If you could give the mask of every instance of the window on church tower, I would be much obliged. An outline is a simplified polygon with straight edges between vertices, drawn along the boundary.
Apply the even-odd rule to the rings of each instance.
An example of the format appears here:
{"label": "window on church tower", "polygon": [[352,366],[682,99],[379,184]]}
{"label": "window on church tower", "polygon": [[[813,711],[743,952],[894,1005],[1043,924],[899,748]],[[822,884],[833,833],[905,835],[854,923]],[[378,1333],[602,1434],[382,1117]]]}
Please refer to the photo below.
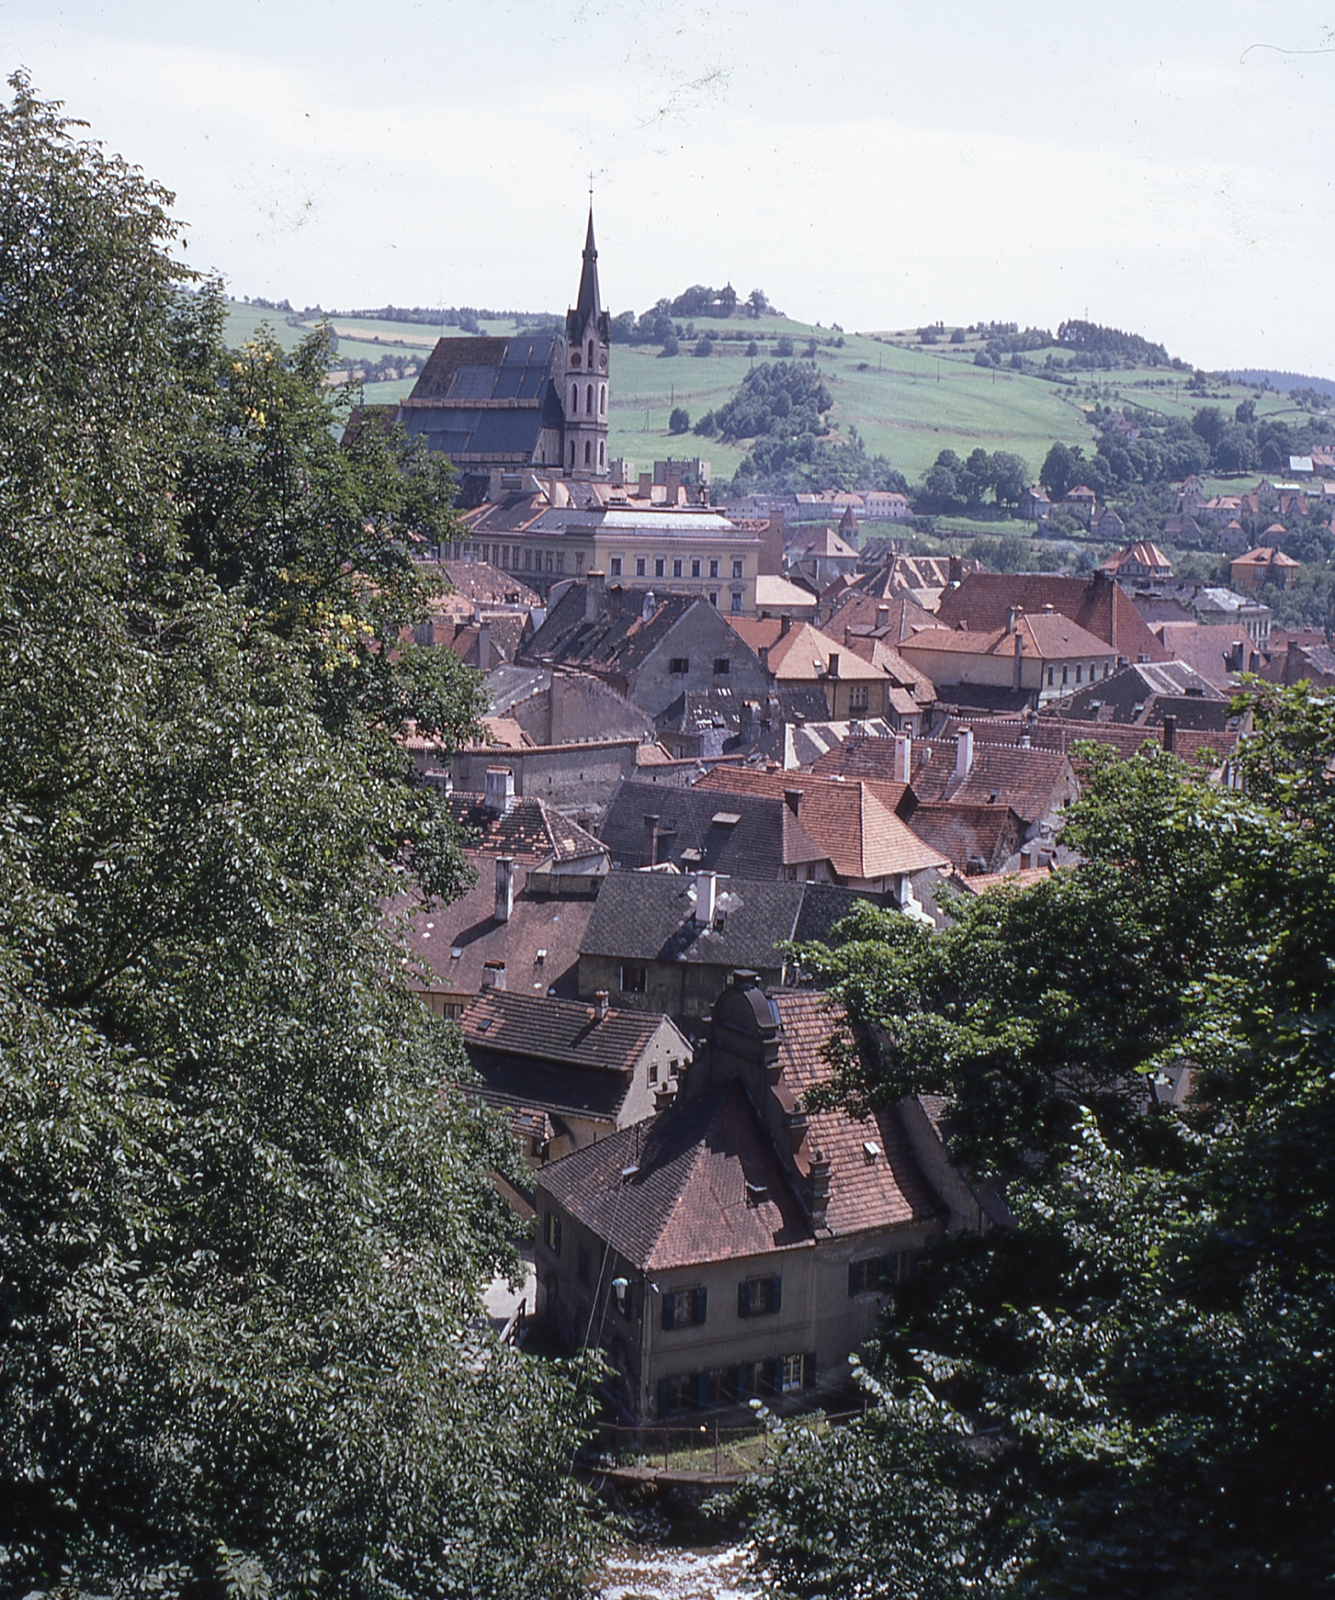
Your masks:
{"label": "window on church tower", "polygon": [[570,386],[570,409],[573,411],[579,411],[579,385],[573,382]]}
{"label": "window on church tower", "polygon": [[594,362],[594,345],[592,340],[588,345],[588,366],[592,369]]}
{"label": "window on church tower", "polygon": [[586,412],[591,415],[594,409],[593,396],[593,387],[591,384],[587,386],[586,397]]}
{"label": "window on church tower", "polygon": [[591,441],[586,441],[584,449],[584,461],[586,465],[591,465]]}
{"label": "window on church tower", "polygon": [[599,463],[600,467],[606,465],[605,454],[605,441],[600,441],[599,446]]}
{"label": "window on church tower", "polygon": [[574,352],[571,356],[571,366],[576,369],[580,367],[581,363],[581,358],[579,352]]}
{"label": "window on church tower", "polygon": [[576,458],[576,446],[574,441],[571,441],[570,448],[570,464],[573,468],[575,464]]}
{"label": "window on church tower", "polygon": [[606,385],[600,385],[600,414],[606,415]]}

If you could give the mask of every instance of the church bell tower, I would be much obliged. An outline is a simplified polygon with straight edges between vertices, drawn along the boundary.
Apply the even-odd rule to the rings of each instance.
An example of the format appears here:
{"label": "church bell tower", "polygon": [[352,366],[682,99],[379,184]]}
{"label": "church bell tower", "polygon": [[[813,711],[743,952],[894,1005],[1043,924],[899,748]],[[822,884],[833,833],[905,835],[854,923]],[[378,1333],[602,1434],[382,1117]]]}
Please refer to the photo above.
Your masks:
{"label": "church bell tower", "polygon": [[608,313],[601,308],[592,209],[590,205],[578,300],[566,316],[563,398],[564,431],[563,470],[566,477],[581,480],[606,479],[611,475],[608,457],[608,391],[610,332]]}

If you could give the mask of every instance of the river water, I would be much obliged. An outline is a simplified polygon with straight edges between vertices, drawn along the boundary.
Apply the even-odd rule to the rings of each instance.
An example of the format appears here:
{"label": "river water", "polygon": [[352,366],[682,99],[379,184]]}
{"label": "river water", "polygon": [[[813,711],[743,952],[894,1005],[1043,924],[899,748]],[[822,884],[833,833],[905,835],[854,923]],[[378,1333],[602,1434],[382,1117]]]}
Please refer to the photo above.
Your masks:
{"label": "river water", "polygon": [[668,1545],[645,1545],[617,1549],[608,1559],[602,1586],[592,1591],[597,1600],[759,1600],[762,1591],[747,1577],[747,1547],[738,1544],[699,1549]]}

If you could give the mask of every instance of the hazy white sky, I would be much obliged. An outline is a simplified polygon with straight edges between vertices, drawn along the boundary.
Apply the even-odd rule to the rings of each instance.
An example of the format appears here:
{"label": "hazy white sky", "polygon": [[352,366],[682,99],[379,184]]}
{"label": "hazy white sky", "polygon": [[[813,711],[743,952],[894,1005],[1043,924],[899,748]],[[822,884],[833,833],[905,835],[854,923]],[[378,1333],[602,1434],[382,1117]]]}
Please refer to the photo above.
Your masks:
{"label": "hazy white sky", "polygon": [[1143,333],[1202,366],[1269,366],[1335,376],[1335,331],[1327,291],[1335,232],[1335,6],[1272,0],[1028,0],[1004,7],[993,0],[745,0],[704,6],[664,0],[320,0],[0,0],[0,58],[176,193],[194,263],[220,271],[233,291],[345,308],[389,302],[560,309],[575,295],[589,170],[594,170],[602,284],[613,310],[637,309],[697,281],[763,289],[791,315],[865,329],[994,318],[1046,325],[1080,314]]}

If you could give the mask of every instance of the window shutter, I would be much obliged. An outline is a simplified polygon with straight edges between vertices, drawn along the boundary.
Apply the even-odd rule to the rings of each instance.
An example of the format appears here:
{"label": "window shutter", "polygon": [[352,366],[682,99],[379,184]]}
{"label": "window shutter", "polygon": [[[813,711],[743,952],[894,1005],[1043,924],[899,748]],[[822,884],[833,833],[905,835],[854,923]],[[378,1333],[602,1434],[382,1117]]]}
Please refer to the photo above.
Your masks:
{"label": "window shutter", "polygon": [[749,1373],[746,1365],[738,1365],[734,1370],[732,1378],[732,1398],[739,1402],[744,1402],[748,1397],[748,1383]]}
{"label": "window shutter", "polygon": [[803,1386],[809,1389],[816,1387],[816,1351],[805,1353],[803,1361]]}
{"label": "window shutter", "polygon": [[666,1330],[672,1329],[675,1325],[676,1304],[677,1298],[676,1293],[670,1293],[663,1296],[662,1315],[662,1327]]}
{"label": "window shutter", "polygon": [[710,1381],[708,1371],[702,1371],[696,1375],[696,1393],[695,1397],[697,1406],[703,1408],[709,1405],[709,1387]]}
{"label": "window shutter", "polygon": [[702,1287],[695,1292],[695,1324],[703,1324],[706,1320],[707,1290]]}
{"label": "window shutter", "polygon": [[657,1409],[660,1417],[666,1416],[670,1408],[670,1400],[671,1388],[669,1379],[663,1377],[658,1384],[658,1400]]}
{"label": "window shutter", "polygon": [[781,1310],[782,1287],[782,1277],[775,1275],[771,1281],[771,1296],[770,1311],[777,1313]]}
{"label": "window shutter", "polygon": [[750,1285],[748,1281],[742,1281],[738,1287],[738,1316],[744,1318],[750,1315]]}
{"label": "window shutter", "polygon": [[777,1358],[765,1362],[765,1385],[767,1394],[775,1394],[781,1392],[782,1376],[782,1360]]}
{"label": "window shutter", "polygon": [[859,1286],[859,1271],[857,1262],[850,1262],[848,1268],[848,1293],[851,1298],[857,1294]]}

